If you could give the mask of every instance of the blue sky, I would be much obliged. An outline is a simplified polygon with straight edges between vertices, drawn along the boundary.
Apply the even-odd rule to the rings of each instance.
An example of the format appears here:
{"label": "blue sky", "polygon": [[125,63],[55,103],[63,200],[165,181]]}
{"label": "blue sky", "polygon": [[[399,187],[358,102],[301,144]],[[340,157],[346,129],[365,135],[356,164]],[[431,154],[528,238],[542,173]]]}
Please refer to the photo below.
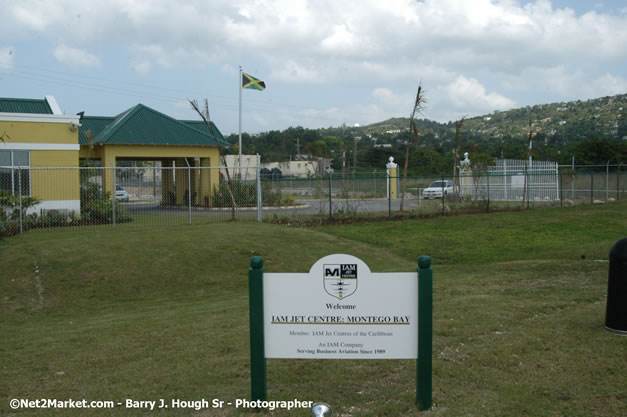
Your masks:
{"label": "blue sky", "polygon": [[52,94],[67,115],[82,111],[90,115],[115,115],[140,102],[179,119],[196,118],[186,99],[208,99],[212,119],[226,135],[238,131],[238,67],[267,83],[266,91],[243,90],[243,131],[256,132],[299,126],[311,128],[373,123],[392,117],[408,117],[417,86],[421,81],[428,101],[423,117],[443,121],[529,105],[584,99],[627,93],[627,3],[623,1],[589,1],[390,0],[330,1],[284,0],[279,1],[201,0],[110,0],[103,2],[64,0],[0,0],[0,97],[42,98]]}

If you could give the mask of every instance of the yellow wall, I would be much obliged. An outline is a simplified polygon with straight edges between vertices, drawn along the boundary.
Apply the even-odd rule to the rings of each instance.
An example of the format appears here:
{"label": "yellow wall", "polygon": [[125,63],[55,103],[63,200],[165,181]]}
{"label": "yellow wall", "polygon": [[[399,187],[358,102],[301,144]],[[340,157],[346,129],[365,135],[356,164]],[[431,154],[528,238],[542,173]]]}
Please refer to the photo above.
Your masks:
{"label": "yellow wall", "polygon": [[[36,168],[31,170],[31,195],[41,200],[76,200],[80,199],[80,193],[79,170],[75,168],[66,169],[66,167],[78,167],[78,151],[41,151],[31,150],[30,154],[31,168]],[[39,167],[65,167],[54,169],[35,169]]]}
{"label": "yellow wall", "polygon": [[[7,133],[4,142],[8,144],[37,144],[78,145],[78,133],[76,128],[73,133],[70,129],[71,123],[58,123],[31,121],[27,122],[7,121],[0,121],[0,132]],[[75,168],[71,169],[31,169],[30,185],[31,189],[31,196],[43,201],[56,200],[80,200],[80,192],[79,171]],[[41,150],[24,148],[30,152],[30,168],[51,167],[78,167],[79,155],[78,150]]]}
{"label": "yellow wall", "polygon": [[78,167],[78,151],[36,150],[30,150],[30,161],[31,167]]}
{"label": "yellow wall", "polygon": [[78,133],[76,129],[74,132],[69,131],[70,123],[31,122],[0,121],[0,133],[5,132],[10,137],[5,139],[5,143],[37,143],[48,144],[52,143],[57,144],[78,144]]}

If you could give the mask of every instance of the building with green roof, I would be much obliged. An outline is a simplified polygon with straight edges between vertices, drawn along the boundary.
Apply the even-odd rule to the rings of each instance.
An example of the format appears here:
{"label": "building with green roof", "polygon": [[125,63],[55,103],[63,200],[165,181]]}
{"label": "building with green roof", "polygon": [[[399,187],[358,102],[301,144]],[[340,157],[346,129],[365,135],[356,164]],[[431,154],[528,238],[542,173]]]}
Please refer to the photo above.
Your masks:
{"label": "building with green roof", "polygon": [[[139,103],[114,117],[82,116],[79,133],[80,155],[81,160],[97,160],[102,167],[117,166],[119,161],[160,161],[162,168],[162,201],[171,201],[173,195],[177,204],[187,204],[186,198],[190,182],[192,188],[193,204],[207,204],[210,199],[210,193],[219,183],[219,169],[192,169],[192,178],[188,179],[186,175],[176,176],[176,170],[168,168],[204,168],[220,166],[220,157],[219,146],[229,144],[212,121],[209,128],[203,121],[185,121],[177,120]],[[107,176],[102,180],[106,190],[110,192],[113,188],[112,177]]]}
{"label": "building with green roof", "polygon": [[[118,166],[123,161],[158,161],[157,166],[161,166],[161,201],[186,205],[188,193],[193,197],[193,204],[200,205],[210,204],[210,195],[219,183],[219,169],[208,169],[220,166],[220,145],[229,145],[213,122],[208,126],[203,121],[177,120],[142,104],[136,105],[115,116],[110,117],[83,115],[64,115],[53,97],[49,96],[43,99],[0,98],[0,134],[4,135],[0,147],[0,189],[16,194],[16,190],[44,201],[55,201],[51,208],[80,211],[80,190],[79,165],[96,165],[105,168]],[[111,170],[104,169],[101,181],[104,190],[115,195],[115,179]],[[40,168],[51,167],[68,169],[63,172],[59,169],[53,176],[68,176],[54,181],[49,172],[33,171],[34,167]],[[14,176],[19,168],[25,169],[26,179],[22,178],[22,186]],[[174,168],[185,168],[184,172]]]}

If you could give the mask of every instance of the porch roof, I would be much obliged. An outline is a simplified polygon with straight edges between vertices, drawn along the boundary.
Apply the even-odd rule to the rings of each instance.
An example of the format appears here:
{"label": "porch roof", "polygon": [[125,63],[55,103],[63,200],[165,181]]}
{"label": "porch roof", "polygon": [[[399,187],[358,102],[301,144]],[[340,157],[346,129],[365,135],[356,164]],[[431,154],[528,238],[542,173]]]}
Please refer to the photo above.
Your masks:
{"label": "porch roof", "polygon": [[87,131],[89,131],[94,144],[156,145],[177,146],[218,146],[218,142],[222,145],[229,145],[215,124],[211,123],[211,130],[201,121],[180,121],[139,103],[114,117],[84,116],[81,121],[81,127],[79,133],[79,144],[84,145],[89,144]]}

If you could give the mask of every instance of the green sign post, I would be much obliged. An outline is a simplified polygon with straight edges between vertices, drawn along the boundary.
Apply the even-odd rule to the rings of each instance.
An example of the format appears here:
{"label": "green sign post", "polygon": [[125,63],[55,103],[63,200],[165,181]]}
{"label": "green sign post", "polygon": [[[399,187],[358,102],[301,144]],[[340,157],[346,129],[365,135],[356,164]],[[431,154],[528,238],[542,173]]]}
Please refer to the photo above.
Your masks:
{"label": "green sign post", "polygon": [[263,319],[264,315],[263,296],[263,257],[256,256],[251,258],[251,266],[249,272],[249,306],[250,328],[251,371],[251,396],[252,400],[260,400],[265,401],[267,398],[267,378],[264,339],[264,328]]}
{"label": "green sign post", "polygon": [[418,343],[416,403],[420,410],[427,410],[431,409],[432,403],[432,340],[433,326],[432,322],[433,300],[433,282],[431,266],[431,257],[427,256],[420,256],[418,263]]}
{"label": "green sign post", "polygon": [[[269,282],[264,283],[263,258],[252,257],[249,272],[249,296],[251,367],[251,400],[267,401],[267,384],[266,357],[294,358],[309,354],[313,358],[355,358],[372,359],[417,358],[416,389],[416,404],[420,410],[427,410],[432,408],[432,316],[433,282],[430,256],[419,257],[417,273],[418,281],[416,286],[415,274],[403,273],[373,274],[361,260],[347,255],[330,255],[316,262],[309,274],[297,274],[287,277],[283,274],[268,274]],[[307,349],[285,350],[285,346],[290,344],[291,333],[295,334],[301,347],[303,334],[313,336],[315,332],[309,333],[309,329],[319,329],[329,326],[346,329],[355,328],[356,318],[363,319],[363,315],[344,315],[336,311],[356,311],[364,305],[369,307],[372,303],[364,302],[355,294],[358,288],[364,298],[371,292],[381,293],[381,297],[385,297],[385,289],[393,279],[401,285],[412,287],[414,296],[402,294],[402,301],[398,305],[392,300],[387,307],[394,313],[379,312],[366,316],[376,324],[377,329],[386,329],[385,337],[381,337],[381,332],[377,331],[376,343],[372,341],[366,327],[368,323],[359,322],[358,330],[351,332],[342,331],[340,339],[327,340],[326,346],[363,346],[359,351],[352,349]],[[288,282],[296,283],[309,299],[313,298],[313,305],[322,304],[322,308],[331,309],[333,313],[312,313],[308,316],[289,314],[278,316],[264,310],[264,288],[273,281],[281,283],[281,288]],[[312,287],[328,298],[334,296],[339,302],[320,301],[312,293]],[[407,348],[392,353],[390,347],[407,342]],[[324,284],[334,283],[333,291],[323,289],[319,279],[323,279]],[[411,332],[412,324],[417,322],[417,333]],[[270,302],[269,308],[277,309],[276,302]],[[270,339],[266,340],[265,325],[268,329]],[[291,328],[305,329],[300,331],[284,331]],[[339,296],[335,293],[338,284],[341,288]],[[269,290],[265,297],[275,295]],[[286,303],[282,308],[290,309],[290,305]],[[391,293],[403,294],[402,289]],[[318,276],[322,267],[324,273]],[[331,335],[337,332],[323,332]],[[410,339],[405,338],[413,333]]]}

